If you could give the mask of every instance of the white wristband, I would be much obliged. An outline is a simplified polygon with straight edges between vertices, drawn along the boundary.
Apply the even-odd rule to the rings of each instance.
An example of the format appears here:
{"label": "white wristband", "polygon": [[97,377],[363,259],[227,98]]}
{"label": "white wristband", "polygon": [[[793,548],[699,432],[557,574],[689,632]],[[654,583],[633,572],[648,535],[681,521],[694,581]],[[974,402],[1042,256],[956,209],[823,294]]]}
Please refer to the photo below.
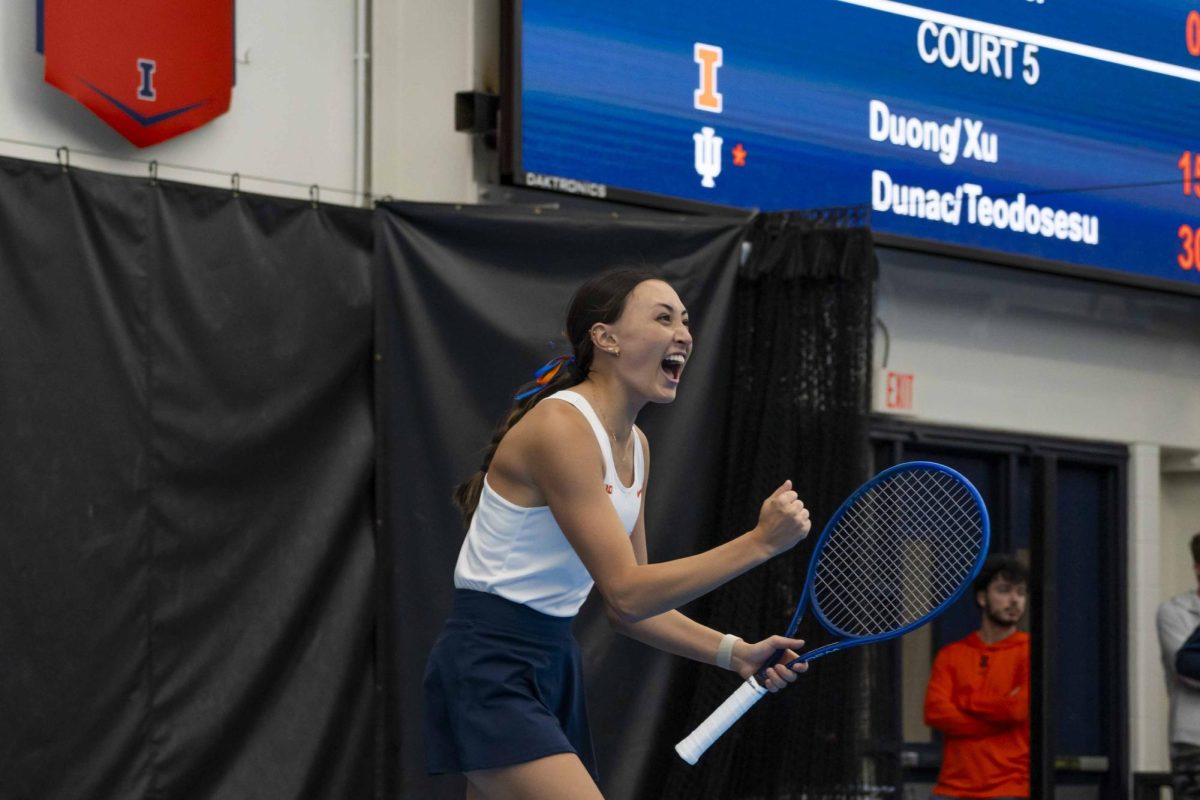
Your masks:
{"label": "white wristband", "polygon": [[716,655],[715,664],[724,669],[730,669],[733,647],[736,642],[741,641],[741,637],[733,634],[726,634],[722,639],[718,647]]}

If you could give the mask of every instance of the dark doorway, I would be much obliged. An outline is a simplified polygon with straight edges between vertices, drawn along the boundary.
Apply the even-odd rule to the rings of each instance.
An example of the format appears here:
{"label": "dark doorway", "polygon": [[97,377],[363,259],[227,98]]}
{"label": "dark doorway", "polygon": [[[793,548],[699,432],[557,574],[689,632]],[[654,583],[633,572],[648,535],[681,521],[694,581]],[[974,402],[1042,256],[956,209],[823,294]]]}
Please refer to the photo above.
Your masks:
{"label": "dark doorway", "polygon": [[[1031,796],[1082,800],[1123,798],[1128,776],[1126,731],[1121,721],[1127,718],[1125,607],[1126,603],[1125,447],[916,425],[882,417],[873,423],[872,440],[876,471],[903,461],[934,460],[958,470],[976,485],[988,506],[992,524],[992,551],[1016,554],[1031,567],[1030,610],[1023,624],[1033,635],[1031,705]],[[924,686],[937,650],[977,629],[980,615],[970,592],[924,631],[913,632],[895,645],[897,723],[895,732],[904,768],[904,798],[926,798],[936,779],[941,754],[939,735],[922,723]]]}

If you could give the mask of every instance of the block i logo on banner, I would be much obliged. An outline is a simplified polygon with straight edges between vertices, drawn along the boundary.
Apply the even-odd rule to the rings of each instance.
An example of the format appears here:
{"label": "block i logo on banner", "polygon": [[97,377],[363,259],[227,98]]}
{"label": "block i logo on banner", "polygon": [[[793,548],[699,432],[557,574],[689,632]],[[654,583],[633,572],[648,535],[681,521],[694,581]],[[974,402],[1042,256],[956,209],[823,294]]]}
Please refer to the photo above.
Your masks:
{"label": "block i logo on banner", "polygon": [[204,125],[229,109],[234,81],[234,0],[103,0],[81,3],[64,0],[41,0],[38,5],[38,46],[44,57],[44,80],[69,95],[138,147],[153,145]]}

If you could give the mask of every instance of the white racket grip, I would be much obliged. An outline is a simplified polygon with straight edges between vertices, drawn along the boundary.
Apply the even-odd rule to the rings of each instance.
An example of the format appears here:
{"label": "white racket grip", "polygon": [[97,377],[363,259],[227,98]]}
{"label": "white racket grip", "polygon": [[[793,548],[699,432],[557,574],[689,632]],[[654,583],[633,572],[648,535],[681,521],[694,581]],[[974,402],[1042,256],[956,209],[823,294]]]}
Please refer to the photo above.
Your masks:
{"label": "white racket grip", "polygon": [[766,694],[767,690],[759,685],[753,676],[746,681],[703,722],[687,737],[675,746],[675,750],[684,761],[691,765],[695,765],[704,752],[756,703]]}

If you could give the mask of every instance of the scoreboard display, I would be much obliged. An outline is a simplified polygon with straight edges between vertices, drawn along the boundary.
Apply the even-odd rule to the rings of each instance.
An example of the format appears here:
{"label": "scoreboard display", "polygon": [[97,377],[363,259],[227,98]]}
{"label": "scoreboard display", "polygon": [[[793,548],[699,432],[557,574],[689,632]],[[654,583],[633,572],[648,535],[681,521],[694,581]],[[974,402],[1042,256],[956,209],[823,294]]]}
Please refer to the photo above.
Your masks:
{"label": "scoreboard display", "polygon": [[514,4],[510,177],[518,184],[592,196],[668,204],[682,200],[769,211],[865,205],[871,209],[871,226],[877,233],[1029,261],[1082,268],[1093,275],[1200,293],[1200,0],[917,0],[804,0],[800,2],[673,0],[520,0]]}

